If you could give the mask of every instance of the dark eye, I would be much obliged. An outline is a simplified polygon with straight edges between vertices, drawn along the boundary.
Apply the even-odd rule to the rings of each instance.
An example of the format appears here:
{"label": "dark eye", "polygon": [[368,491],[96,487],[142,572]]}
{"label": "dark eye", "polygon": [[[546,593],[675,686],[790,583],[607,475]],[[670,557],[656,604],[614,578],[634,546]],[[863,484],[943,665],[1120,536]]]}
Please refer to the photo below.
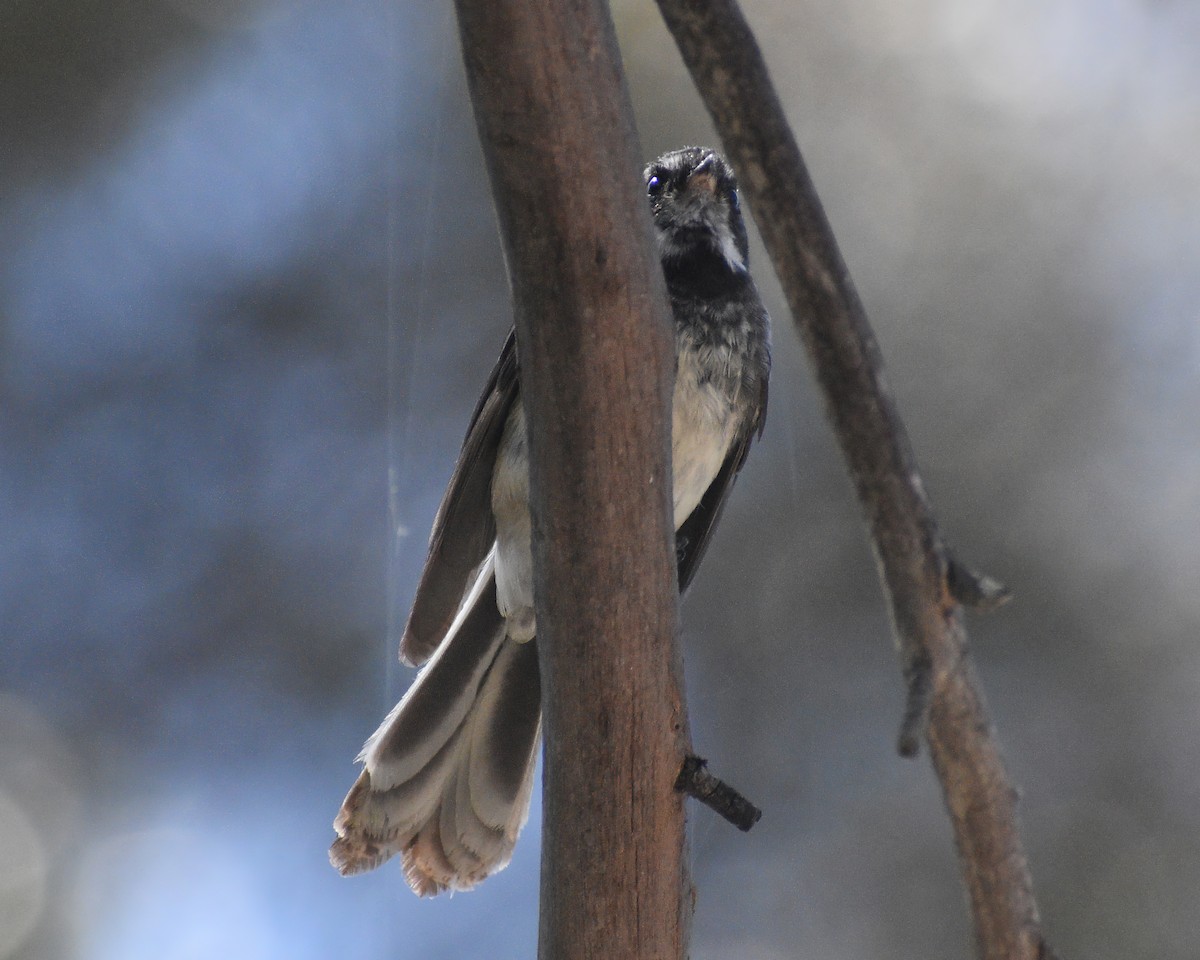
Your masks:
{"label": "dark eye", "polygon": [[740,207],[740,203],[738,191],[735,189],[730,192],[729,202],[732,209],[737,211]]}
{"label": "dark eye", "polygon": [[656,196],[661,190],[663,185],[662,182],[658,176],[651,176],[647,183],[647,191],[650,196]]}

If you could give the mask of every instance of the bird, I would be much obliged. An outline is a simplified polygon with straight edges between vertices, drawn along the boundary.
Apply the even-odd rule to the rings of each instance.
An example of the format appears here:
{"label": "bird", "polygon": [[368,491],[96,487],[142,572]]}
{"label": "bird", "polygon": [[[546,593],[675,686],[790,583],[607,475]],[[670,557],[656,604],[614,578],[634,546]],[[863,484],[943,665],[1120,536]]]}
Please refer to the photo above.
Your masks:
{"label": "bird", "polygon": [[[422,668],[405,695],[366,742],[357,759],[364,765],[335,818],[330,861],[344,876],[372,870],[398,853],[408,885],[420,896],[470,889],[507,865],[528,814],[541,731],[540,687],[536,643],[527,438],[515,334],[511,330],[476,408],[432,529],[428,554],[401,642],[401,660]],[[645,189],[674,322],[676,358],[672,413],[673,502],[680,592],[690,584],[752,443],[764,428],[771,358],[769,317],[748,270],[748,237],[733,169],[715,149],[690,146],[663,154],[644,169]]]}

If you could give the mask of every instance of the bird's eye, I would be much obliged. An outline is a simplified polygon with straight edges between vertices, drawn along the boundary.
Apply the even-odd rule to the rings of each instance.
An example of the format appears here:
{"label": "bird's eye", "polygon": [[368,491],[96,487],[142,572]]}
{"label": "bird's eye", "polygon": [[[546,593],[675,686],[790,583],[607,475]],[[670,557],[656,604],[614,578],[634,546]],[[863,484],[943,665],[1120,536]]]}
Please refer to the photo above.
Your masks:
{"label": "bird's eye", "polygon": [[730,200],[729,198],[730,205],[733,210],[738,210],[740,207],[740,201],[737,189],[733,189],[730,193]]}
{"label": "bird's eye", "polygon": [[647,182],[647,191],[650,196],[656,196],[661,190],[663,185],[662,182],[658,176],[651,176]]}

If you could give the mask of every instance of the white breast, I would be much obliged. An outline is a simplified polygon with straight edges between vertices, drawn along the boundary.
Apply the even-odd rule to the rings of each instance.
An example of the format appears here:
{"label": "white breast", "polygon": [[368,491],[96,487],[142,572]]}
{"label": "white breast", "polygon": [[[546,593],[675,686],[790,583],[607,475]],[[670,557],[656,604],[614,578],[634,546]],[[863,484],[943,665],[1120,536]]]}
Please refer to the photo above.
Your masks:
{"label": "white breast", "polygon": [[674,475],[674,522],[677,530],[693,510],[719,471],[731,445],[736,425],[729,396],[708,378],[701,378],[696,351],[686,347],[679,352],[673,405],[672,451]]}
{"label": "white breast", "polygon": [[[709,379],[701,378],[695,349],[680,349],[673,400],[672,436],[674,519],[676,530],[693,511],[719,471],[728,452],[736,426],[730,397]],[[536,631],[533,606],[533,577],[530,530],[528,463],[523,410],[518,403],[509,419],[501,443],[501,451],[493,478],[492,505],[498,531],[494,560],[499,609],[508,620],[509,636],[520,641],[531,639]]]}

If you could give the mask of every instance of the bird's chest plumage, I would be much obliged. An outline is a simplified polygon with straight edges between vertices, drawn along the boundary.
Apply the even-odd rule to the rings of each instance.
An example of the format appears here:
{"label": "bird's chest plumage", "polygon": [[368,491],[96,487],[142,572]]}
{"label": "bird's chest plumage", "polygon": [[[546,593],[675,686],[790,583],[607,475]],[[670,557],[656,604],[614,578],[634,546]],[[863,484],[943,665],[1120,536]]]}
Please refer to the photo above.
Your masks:
{"label": "bird's chest plumage", "polygon": [[730,375],[734,366],[740,370],[740,358],[735,358],[727,348],[701,346],[683,336],[678,353],[672,412],[672,443],[674,510],[674,524],[677,529],[695,508],[720,469],[737,429],[738,378]]}
{"label": "bird's chest plumage", "polygon": [[[748,402],[743,385],[746,358],[737,347],[738,339],[695,337],[686,324],[677,324],[677,361],[672,413],[672,441],[674,524],[677,529],[696,507],[721,468],[738,428],[740,415]],[[493,479],[492,502],[497,531],[495,562],[499,606],[509,621],[510,635],[522,640],[532,637],[536,630],[533,614],[533,579],[530,534],[528,462],[524,412],[520,402],[514,406],[502,440]]]}

